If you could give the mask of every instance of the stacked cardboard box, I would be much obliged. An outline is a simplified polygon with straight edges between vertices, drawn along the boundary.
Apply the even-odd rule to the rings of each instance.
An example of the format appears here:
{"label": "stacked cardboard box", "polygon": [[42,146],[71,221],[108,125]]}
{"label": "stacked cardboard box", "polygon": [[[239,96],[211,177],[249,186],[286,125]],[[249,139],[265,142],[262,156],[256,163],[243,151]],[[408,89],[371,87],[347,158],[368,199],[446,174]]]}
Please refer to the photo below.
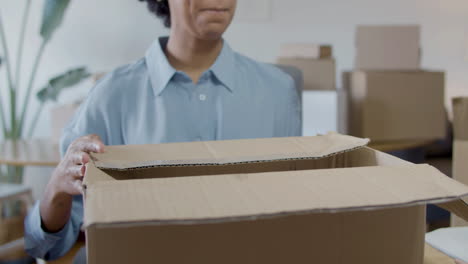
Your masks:
{"label": "stacked cardboard box", "polygon": [[[453,157],[453,176],[456,180],[468,185],[468,116],[468,97],[459,97],[453,99],[453,106],[454,116],[453,120],[454,134]],[[452,226],[468,226],[468,222],[452,214]],[[464,200],[468,203],[468,198]]]}
{"label": "stacked cardboard box", "polygon": [[277,63],[281,65],[293,66],[302,72],[303,85],[301,85],[303,114],[303,135],[310,136],[325,133],[329,131],[337,131],[339,127],[338,118],[338,114],[336,108],[337,103],[340,98],[336,88],[336,66],[332,54],[332,47],[328,45],[308,44],[287,44],[282,46],[280,52]]}
{"label": "stacked cardboard box", "polygon": [[301,70],[303,74],[304,84],[304,90],[336,90],[336,68],[335,61],[332,56],[332,47],[328,45],[304,44],[286,44],[281,47],[280,55],[276,62],[279,64],[293,66]]}
{"label": "stacked cardboard box", "polygon": [[386,71],[391,70],[401,71],[410,70],[420,70],[421,53],[420,50],[420,27],[415,25],[399,26],[370,26],[362,25],[357,27],[356,36],[356,47],[355,68],[363,70],[382,70]]}
{"label": "stacked cardboard box", "polygon": [[444,104],[444,96],[445,76],[443,72],[424,71],[420,69],[420,32],[418,26],[359,26],[357,31],[355,71],[344,74],[344,83],[349,95],[349,134],[356,136],[370,138],[374,141],[434,140],[444,138],[445,134],[446,115]]}
{"label": "stacked cardboard box", "polygon": [[425,203],[434,202],[468,220],[468,206],[459,198],[468,194],[468,188],[427,165],[416,165],[366,147],[368,140],[334,134],[324,136],[293,138],[281,138],[127,146],[109,146],[104,153],[95,155],[93,162],[87,165],[85,180],[85,220],[88,263],[207,263],[245,264],[324,263],[336,264],[347,263],[422,264],[424,252],[425,218]]}

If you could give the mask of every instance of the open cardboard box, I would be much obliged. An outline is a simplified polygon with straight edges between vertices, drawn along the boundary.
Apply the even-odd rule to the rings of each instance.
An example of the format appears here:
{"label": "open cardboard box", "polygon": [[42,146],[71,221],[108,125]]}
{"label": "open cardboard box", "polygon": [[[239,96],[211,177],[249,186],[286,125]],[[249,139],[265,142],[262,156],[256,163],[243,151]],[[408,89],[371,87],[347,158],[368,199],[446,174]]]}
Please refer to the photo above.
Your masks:
{"label": "open cardboard box", "polygon": [[438,203],[464,218],[468,218],[468,205],[458,198],[468,194],[468,187],[447,177],[429,165],[415,165],[366,147],[368,140],[334,134],[324,136],[292,138],[280,138],[131,146],[109,146],[105,153],[95,155],[96,161],[88,165],[85,181],[85,224],[87,236],[88,263],[270,263],[383,263],[416,264],[424,262],[425,204]]}

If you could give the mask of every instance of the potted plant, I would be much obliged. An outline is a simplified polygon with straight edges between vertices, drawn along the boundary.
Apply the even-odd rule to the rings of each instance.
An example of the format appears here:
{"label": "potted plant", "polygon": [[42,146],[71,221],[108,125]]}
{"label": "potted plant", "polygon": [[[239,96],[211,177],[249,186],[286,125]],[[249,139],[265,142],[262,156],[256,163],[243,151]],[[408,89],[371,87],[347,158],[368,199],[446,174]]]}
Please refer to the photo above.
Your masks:
{"label": "potted plant", "polygon": [[[32,69],[28,76],[27,82],[21,82],[26,75],[20,70],[23,58],[24,42],[32,0],[23,0],[25,4],[22,17],[21,28],[17,36],[6,36],[5,25],[0,12],[0,71],[5,71],[7,89],[0,89],[0,141],[27,139],[31,137],[44,107],[48,102],[55,101],[61,92],[65,89],[74,86],[87,78],[91,75],[85,67],[78,67],[68,70],[52,78],[36,93],[36,78],[43,56],[44,51],[55,33],[62,23],[67,9],[71,0],[44,0],[41,25],[39,31],[42,41],[35,58]],[[0,234],[0,245],[7,242],[2,240],[10,240],[22,235],[22,228],[1,226],[2,224],[22,226],[24,211],[17,202],[0,206],[0,227],[1,231],[16,230],[16,234]],[[9,183],[22,184],[23,168],[15,166],[0,167],[0,183]],[[15,69],[12,68],[13,60],[9,50],[7,39],[13,37],[19,39],[17,53],[15,57]],[[41,103],[38,109],[31,109],[31,102],[34,98],[33,93],[35,94],[35,99]],[[33,117],[30,123],[25,122],[29,116]],[[1,221],[7,218],[11,221]],[[23,96],[19,97],[20,90]]]}

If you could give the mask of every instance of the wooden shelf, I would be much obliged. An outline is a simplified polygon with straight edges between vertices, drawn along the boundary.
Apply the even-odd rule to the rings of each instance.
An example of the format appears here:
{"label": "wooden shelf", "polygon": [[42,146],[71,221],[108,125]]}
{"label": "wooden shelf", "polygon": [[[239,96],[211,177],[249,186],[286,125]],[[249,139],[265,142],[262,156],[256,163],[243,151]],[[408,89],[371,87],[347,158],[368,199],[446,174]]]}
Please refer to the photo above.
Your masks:
{"label": "wooden shelf", "polygon": [[35,139],[33,140],[29,140],[7,141],[0,143],[0,164],[18,166],[48,166],[53,167],[57,166],[60,161],[60,156],[58,143],[52,142],[51,140],[41,139]]}

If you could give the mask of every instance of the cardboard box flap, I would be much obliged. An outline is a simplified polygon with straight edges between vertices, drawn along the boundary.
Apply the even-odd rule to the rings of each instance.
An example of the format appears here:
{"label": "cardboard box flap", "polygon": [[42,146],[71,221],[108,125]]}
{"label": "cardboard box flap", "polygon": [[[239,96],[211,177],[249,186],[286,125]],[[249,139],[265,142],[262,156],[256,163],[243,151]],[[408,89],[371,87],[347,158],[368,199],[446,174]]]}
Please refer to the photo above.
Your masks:
{"label": "cardboard box flap", "polygon": [[468,97],[456,97],[458,98],[453,98],[453,107],[454,117],[453,121],[454,131],[454,135],[455,139],[460,140],[468,140],[468,121],[467,123],[468,117]]}
{"label": "cardboard box flap", "polygon": [[97,160],[94,165],[99,168],[122,170],[133,168],[165,166],[176,166],[209,164],[216,165],[265,161],[296,159],[317,159],[363,147],[368,144],[370,140],[332,133],[326,135],[313,137],[301,137],[235,140],[200,142],[176,143],[152,145],[108,146],[104,154],[92,154]]}
{"label": "cardboard box flap", "polygon": [[415,205],[429,202],[434,203],[449,201],[468,194],[468,187],[447,177],[429,165],[410,165],[398,167],[369,167],[258,173],[250,174],[231,174],[223,175],[149,179],[126,181],[101,181],[89,186],[86,193],[85,225],[119,223],[151,222],[157,224],[189,224],[211,222],[245,220],[311,212],[322,213],[330,213],[344,211],[364,210]]}
{"label": "cardboard box flap", "polygon": [[453,213],[454,214],[466,221],[468,221],[468,204],[463,200],[459,199],[457,200],[438,204],[438,206]]}
{"label": "cardboard box flap", "polygon": [[[111,181],[116,180],[110,175],[109,175],[105,172],[99,169],[92,163],[88,163],[86,166],[86,175],[83,180],[83,184],[84,188],[87,188],[87,186],[96,182],[103,181]],[[88,176],[92,174],[92,177]]]}

